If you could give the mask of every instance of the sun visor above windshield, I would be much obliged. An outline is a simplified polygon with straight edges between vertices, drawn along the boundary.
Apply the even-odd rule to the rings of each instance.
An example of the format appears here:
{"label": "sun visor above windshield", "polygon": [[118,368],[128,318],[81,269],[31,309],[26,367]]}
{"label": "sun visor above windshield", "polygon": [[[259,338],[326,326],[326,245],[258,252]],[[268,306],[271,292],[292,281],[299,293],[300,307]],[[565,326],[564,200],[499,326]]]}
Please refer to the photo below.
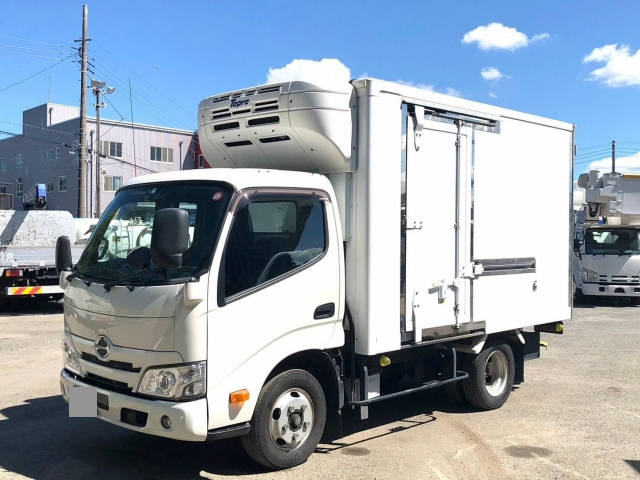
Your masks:
{"label": "sun visor above windshield", "polygon": [[352,116],[355,104],[355,94],[350,84],[345,84],[344,88],[327,90],[305,82],[294,81],[251,88],[210,97],[201,102],[199,108],[199,143],[204,156],[212,167],[268,168],[327,173],[352,172],[351,154],[354,122]]}

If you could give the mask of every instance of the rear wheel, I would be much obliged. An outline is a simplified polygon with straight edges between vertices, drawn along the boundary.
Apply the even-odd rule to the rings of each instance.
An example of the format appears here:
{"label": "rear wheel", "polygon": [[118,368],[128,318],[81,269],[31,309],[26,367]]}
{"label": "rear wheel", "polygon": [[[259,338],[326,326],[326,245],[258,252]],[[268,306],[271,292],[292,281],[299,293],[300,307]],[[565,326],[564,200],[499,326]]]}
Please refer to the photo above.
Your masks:
{"label": "rear wheel", "polygon": [[513,353],[508,344],[499,344],[487,348],[478,355],[470,362],[469,377],[463,381],[463,388],[465,396],[469,403],[484,410],[491,410],[501,407],[509,397],[514,382],[515,364]]}
{"label": "rear wheel", "polygon": [[273,469],[289,468],[304,463],[315,449],[323,433],[326,417],[326,407],[324,393],[316,378],[306,371],[297,369],[283,372],[269,381],[262,389],[255,410],[250,433],[241,440],[247,454],[256,462]]}

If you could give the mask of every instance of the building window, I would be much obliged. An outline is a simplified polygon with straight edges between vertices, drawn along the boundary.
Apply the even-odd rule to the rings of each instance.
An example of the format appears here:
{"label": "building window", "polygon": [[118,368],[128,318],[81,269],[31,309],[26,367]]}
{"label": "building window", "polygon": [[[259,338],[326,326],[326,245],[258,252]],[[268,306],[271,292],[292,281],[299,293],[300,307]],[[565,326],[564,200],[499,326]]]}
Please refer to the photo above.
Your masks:
{"label": "building window", "polygon": [[45,159],[45,151],[42,151],[42,160],[44,163]]}
{"label": "building window", "polygon": [[117,191],[122,185],[122,177],[120,176],[109,176],[105,175],[104,178],[104,191]]}
{"label": "building window", "polygon": [[6,160],[4,159],[0,159],[0,171],[6,171]]}
{"label": "building window", "polygon": [[66,176],[60,176],[58,180],[58,191],[61,192],[66,192],[67,190],[67,183]]}
{"label": "building window", "polygon": [[55,157],[55,150],[51,149],[47,151],[47,160],[49,161],[53,161]]}
{"label": "building window", "polygon": [[173,148],[153,147],[153,145],[150,149],[150,161],[169,163],[173,163]]}
{"label": "building window", "polygon": [[16,168],[22,168],[23,164],[23,155],[22,153],[18,153],[15,155],[16,163]]}
{"label": "building window", "polygon": [[17,182],[16,185],[16,195],[19,196],[23,195],[23,183],[19,182]]}
{"label": "building window", "polygon": [[122,143],[118,142],[102,141],[103,148],[101,154],[103,156],[117,158],[122,158],[123,147]]}
{"label": "building window", "polygon": [[60,149],[58,148],[56,148],[55,153],[55,158],[58,159],[60,158]]}
{"label": "building window", "polygon": [[198,168],[203,168],[205,167],[204,162],[204,157],[203,155],[199,155],[198,158]]}
{"label": "building window", "polygon": [[48,182],[46,186],[47,190],[47,192],[53,192],[55,188],[54,182],[52,181],[53,182]]}

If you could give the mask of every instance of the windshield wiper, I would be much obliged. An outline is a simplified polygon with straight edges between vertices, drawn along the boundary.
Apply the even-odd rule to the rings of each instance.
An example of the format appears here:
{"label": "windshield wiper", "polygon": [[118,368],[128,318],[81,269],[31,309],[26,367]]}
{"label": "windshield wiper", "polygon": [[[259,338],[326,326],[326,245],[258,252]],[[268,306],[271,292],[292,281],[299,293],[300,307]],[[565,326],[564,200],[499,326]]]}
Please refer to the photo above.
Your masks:
{"label": "windshield wiper", "polygon": [[111,289],[115,286],[126,286],[131,293],[134,290],[136,285],[134,285],[131,281],[127,280],[117,280],[119,281],[114,281],[105,283],[103,287],[104,288],[106,292],[110,292]]}

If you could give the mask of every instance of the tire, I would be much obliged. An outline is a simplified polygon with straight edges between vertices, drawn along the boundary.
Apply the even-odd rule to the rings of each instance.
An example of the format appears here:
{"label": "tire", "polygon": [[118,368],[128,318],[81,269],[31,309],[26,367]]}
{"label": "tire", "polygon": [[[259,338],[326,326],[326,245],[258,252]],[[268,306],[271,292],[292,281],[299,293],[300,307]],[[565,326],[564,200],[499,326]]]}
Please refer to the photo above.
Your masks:
{"label": "tire", "polygon": [[513,353],[508,343],[491,346],[485,349],[470,362],[469,369],[469,378],[463,381],[463,388],[466,399],[472,405],[483,410],[492,410],[501,407],[508,399],[514,383],[515,363]]}
{"label": "tire", "polygon": [[321,386],[314,376],[304,370],[295,369],[286,371],[276,376],[266,383],[259,396],[252,420],[252,427],[250,433],[241,439],[245,451],[252,460],[270,469],[280,469],[292,467],[304,463],[315,449],[323,433],[326,419],[326,406],[324,393]]}

